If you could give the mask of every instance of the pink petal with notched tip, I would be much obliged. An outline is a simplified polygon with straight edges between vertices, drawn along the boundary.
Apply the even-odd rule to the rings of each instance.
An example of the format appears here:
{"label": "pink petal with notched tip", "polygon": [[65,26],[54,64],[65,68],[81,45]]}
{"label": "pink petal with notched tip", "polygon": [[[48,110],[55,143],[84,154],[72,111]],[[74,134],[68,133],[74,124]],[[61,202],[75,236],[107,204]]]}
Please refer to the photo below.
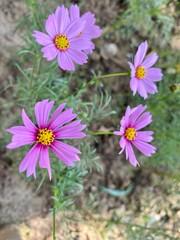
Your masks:
{"label": "pink petal with notched tip", "polygon": [[72,60],[74,62],[80,65],[84,65],[82,64],[87,63],[87,58],[88,58],[86,54],[80,51],[72,49],[68,49],[67,51],[69,56]]}
{"label": "pink petal with notched tip", "polygon": [[146,59],[142,62],[142,66],[143,66],[147,69],[151,67],[151,66],[155,64],[158,58],[158,57],[157,53],[153,53],[151,54],[145,58]]}
{"label": "pink petal with notched tip", "polygon": [[139,45],[137,53],[135,54],[134,63],[135,69],[142,64],[142,62],[146,54],[148,46],[147,41],[144,42]]}
{"label": "pink petal with notched tip", "polygon": [[49,156],[48,146],[41,146],[40,152],[39,165],[40,168],[46,168],[48,170],[49,178],[51,181],[52,175],[50,163]]}
{"label": "pink petal with notched tip", "polygon": [[25,126],[32,132],[36,133],[38,129],[37,128],[34,124],[29,118],[26,113],[24,109],[22,109],[22,119]]}
{"label": "pink petal with notched tip", "polygon": [[73,62],[71,58],[67,53],[66,51],[59,51],[58,54],[58,65],[64,70],[74,71],[75,69],[74,63]]}
{"label": "pink petal with notched tip", "polygon": [[19,171],[20,173],[26,170],[27,168],[28,172],[27,170],[27,176],[31,176],[29,175],[34,174],[35,179],[36,177],[35,168],[39,155],[40,148],[38,144],[35,144],[29,151],[25,156],[23,160],[21,162],[19,167]]}
{"label": "pink petal with notched tip", "polygon": [[152,115],[148,112],[146,112],[142,114],[137,120],[134,124],[135,129],[138,130],[139,130],[145,127],[151,123],[152,121]]}
{"label": "pink petal with notched tip", "polygon": [[71,5],[70,10],[70,17],[71,21],[72,21],[80,17],[80,11],[79,7],[75,4],[76,5]]}
{"label": "pink petal with notched tip", "polygon": [[154,82],[162,80],[163,74],[161,70],[162,69],[156,68],[149,68],[146,73],[146,75],[144,79],[145,80],[152,82]]}
{"label": "pink petal with notched tip", "polygon": [[139,166],[139,164],[134,153],[134,151],[132,147],[130,142],[127,142],[126,145],[126,150],[128,154],[129,161],[131,164],[132,165],[136,167],[138,164]]}
{"label": "pink petal with notched tip", "polygon": [[54,43],[50,45],[48,45],[46,46],[41,49],[41,52],[43,52],[43,57],[47,59],[49,61],[54,60],[56,58],[59,51],[56,47]]}
{"label": "pink petal with notched tip", "polygon": [[57,28],[58,35],[59,34],[64,34],[66,28],[70,22],[69,14],[68,9],[63,6],[59,7],[58,6],[55,12],[55,17]]}
{"label": "pink petal with notched tip", "polygon": [[154,152],[155,154],[156,149],[155,147],[147,143],[137,139],[133,141],[132,142],[137,149],[146,156],[151,156]]}
{"label": "pink petal with notched tip", "polygon": [[53,39],[48,35],[42,32],[35,30],[34,29],[34,33],[32,35],[36,40],[36,42],[44,46],[50,45],[53,44]]}
{"label": "pink petal with notched tip", "polygon": [[153,139],[154,138],[150,135],[153,135],[155,133],[151,131],[138,131],[136,137],[137,140],[140,140],[146,142],[151,142]]}

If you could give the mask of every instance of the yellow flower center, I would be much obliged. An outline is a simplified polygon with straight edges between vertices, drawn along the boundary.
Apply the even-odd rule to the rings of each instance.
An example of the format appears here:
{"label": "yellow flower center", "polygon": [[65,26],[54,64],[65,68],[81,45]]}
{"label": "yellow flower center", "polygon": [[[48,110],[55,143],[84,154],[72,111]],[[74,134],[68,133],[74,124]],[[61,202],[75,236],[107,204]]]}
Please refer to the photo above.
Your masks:
{"label": "yellow flower center", "polygon": [[124,135],[126,138],[126,139],[131,140],[135,140],[136,132],[135,128],[127,128]]}
{"label": "yellow flower center", "polygon": [[41,143],[43,145],[49,145],[54,141],[55,137],[55,136],[52,131],[47,129],[48,128],[43,128],[45,129],[39,129],[36,139],[36,142]]}
{"label": "yellow flower center", "polygon": [[142,66],[139,66],[136,70],[135,76],[139,79],[143,79],[146,75],[146,68]]}
{"label": "yellow flower center", "polygon": [[70,43],[67,37],[65,36],[67,35],[61,34],[60,34],[56,36],[55,39],[55,43],[56,47],[63,51],[67,50],[69,48],[70,44]]}

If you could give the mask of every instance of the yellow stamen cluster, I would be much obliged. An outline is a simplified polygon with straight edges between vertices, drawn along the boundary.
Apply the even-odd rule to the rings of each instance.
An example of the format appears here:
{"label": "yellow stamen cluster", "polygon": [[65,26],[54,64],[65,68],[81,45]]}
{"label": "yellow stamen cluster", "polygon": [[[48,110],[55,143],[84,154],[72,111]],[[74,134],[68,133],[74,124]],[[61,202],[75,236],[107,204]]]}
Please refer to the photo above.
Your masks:
{"label": "yellow stamen cluster", "polygon": [[60,34],[56,36],[54,41],[57,48],[61,50],[62,51],[64,51],[68,49],[70,45],[70,43],[67,37],[65,36],[67,35],[61,34]]}
{"label": "yellow stamen cluster", "polygon": [[45,129],[39,129],[36,139],[36,142],[41,143],[43,145],[49,145],[54,141],[55,137],[55,136],[52,131],[47,129],[48,128],[43,128]]}
{"label": "yellow stamen cluster", "polygon": [[143,79],[146,75],[146,68],[142,66],[139,66],[136,70],[135,76],[139,79]]}
{"label": "yellow stamen cluster", "polygon": [[131,140],[135,140],[136,135],[136,131],[135,128],[127,128],[124,135],[126,138],[126,139]]}

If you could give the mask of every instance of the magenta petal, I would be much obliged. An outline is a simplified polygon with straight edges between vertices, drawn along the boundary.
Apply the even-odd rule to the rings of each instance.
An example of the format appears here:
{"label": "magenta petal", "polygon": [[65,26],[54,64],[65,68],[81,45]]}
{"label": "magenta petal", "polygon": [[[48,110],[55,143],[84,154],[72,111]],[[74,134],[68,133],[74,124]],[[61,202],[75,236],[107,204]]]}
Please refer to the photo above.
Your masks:
{"label": "magenta petal", "polygon": [[36,42],[44,46],[50,45],[53,44],[53,39],[49,36],[46,34],[42,32],[37,31],[35,30],[33,35],[32,35],[36,40]]}
{"label": "magenta petal", "polygon": [[19,171],[20,173],[26,170],[27,168],[27,176],[31,176],[29,175],[34,174],[35,179],[36,177],[35,167],[38,159],[40,147],[39,148],[38,144],[35,144],[29,151],[21,162],[19,167]]}
{"label": "magenta petal", "polygon": [[146,67],[144,68],[149,68],[156,63],[156,62],[158,58],[158,57],[157,53],[153,53],[151,54],[145,58],[146,59],[142,62],[142,66]]}
{"label": "magenta petal", "polygon": [[148,70],[147,68],[147,72],[146,75],[144,79],[149,81],[153,81],[154,82],[162,80],[163,75],[161,71],[161,69],[157,68],[149,68]]}
{"label": "magenta petal", "polygon": [[33,131],[32,131],[26,127],[24,126],[15,126],[13,127],[12,127],[6,130],[9,132],[9,133],[22,135],[26,136],[27,133],[33,133]]}
{"label": "magenta petal", "polygon": [[92,47],[92,42],[88,39],[81,37],[77,37],[79,38],[74,38],[71,40],[70,49],[79,50],[83,50],[88,49]]}
{"label": "magenta petal", "polygon": [[131,114],[129,118],[129,122],[130,126],[132,126],[133,128],[134,124],[139,117],[145,110],[147,107],[147,106],[138,105],[135,111]]}
{"label": "magenta petal", "polygon": [[81,19],[86,21],[86,25],[91,26],[92,24],[93,26],[96,20],[94,14],[93,14],[90,12],[86,12],[86,13],[82,15]]}
{"label": "magenta petal", "polygon": [[142,114],[137,120],[134,124],[135,129],[138,130],[139,130],[145,127],[151,123],[152,121],[152,115],[148,112],[146,112]]}
{"label": "magenta petal", "polygon": [[64,104],[61,104],[57,107],[52,116],[49,122],[48,127],[52,124],[50,123],[53,123],[54,122],[56,118],[58,118],[60,114],[64,108],[66,104],[67,103],[62,103]]}
{"label": "magenta petal", "polygon": [[58,34],[63,34],[65,30],[65,29],[70,22],[69,13],[68,14],[68,9],[63,6],[59,7],[56,10],[55,14],[56,18],[56,22],[58,30]]}
{"label": "magenta petal", "polygon": [[55,15],[53,14],[51,14],[46,21],[45,28],[47,32],[52,38],[53,40],[55,37],[58,33],[58,28],[57,30]]}
{"label": "magenta petal", "polygon": [[131,143],[127,142],[126,147],[128,153],[128,157],[131,164],[132,165],[136,167],[138,164],[139,166],[139,164],[134,153],[134,151],[131,145]]}
{"label": "magenta petal", "polygon": [[134,64],[135,68],[136,68],[141,65],[142,62],[146,54],[148,46],[147,41],[146,41],[142,43],[141,43],[138,48],[138,50],[135,56],[134,60]]}
{"label": "magenta petal", "polygon": [[37,132],[37,128],[34,124],[29,118],[26,113],[24,109],[22,109],[22,119],[25,126],[32,132]]}
{"label": "magenta petal", "polygon": [[86,37],[90,39],[94,39],[100,37],[102,31],[101,31],[100,27],[96,25],[92,25],[90,26],[86,24],[84,29],[82,33],[84,37]]}
{"label": "magenta petal", "polygon": [[135,75],[135,69],[134,65],[130,62],[128,62],[129,65],[131,69],[131,77],[134,77]]}
{"label": "magenta petal", "polygon": [[50,45],[48,45],[46,46],[41,49],[41,52],[43,52],[43,57],[45,58],[49,61],[50,61],[56,58],[58,53],[58,49],[55,47],[54,43]]}
{"label": "magenta petal", "polygon": [[73,119],[77,117],[77,115],[72,113],[73,109],[71,108],[70,108],[66,110],[59,115],[60,116],[56,118],[49,126],[49,128],[53,130],[53,131],[57,128],[61,127],[64,124],[68,122],[73,120]]}
{"label": "magenta petal", "polygon": [[130,87],[133,92],[133,95],[135,95],[137,91],[138,84],[138,80],[134,77],[132,77],[130,81]]}
{"label": "magenta petal", "polygon": [[74,62],[80,65],[84,65],[82,64],[87,63],[87,55],[84,53],[80,51],[72,49],[68,49],[68,54],[72,60]]}
{"label": "magenta petal", "polygon": [[65,51],[63,52],[64,51],[59,51],[58,54],[58,65],[64,70],[74,71],[75,69],[74,63],[73,62],[71,58]]}
{"label": "magenta petal", "polygon": [[147,99],[148,96],[147,91],[143,82],[143,80],[139,80],[137,88],[137,90],[140,96],[144,98],[145,99]]}
{"label": "magenta petal", "polygon": [[[58,157],[63,163],[69,166],[73,166],[74,164],[73,162],[77,160],[78,159],[79,159],[77,155],[72,151],[71,146],[67,145],[65,149],[64,145],[62,144],[63,143],[56,140],[51,145],[50,147],[52,150]],[[68,146],[71,148],[67,148],[67,146]]]}
{"label": "magenta petal", "polygon": [[39,164],[40,168],[46,168],[48,171],[50,181],[52,179],[52,175],[50,163],[49,156],[48,147],[46,146],[42,146],[40,151],[40,155]]}
{"label": "magenta petal", "polygon": [[80,17],[80,10],[78,6],[76,5],[71,5],[70,10],[70,17],[71,21],[72,21]]}
{"label": "magenta petal", "polygon": [[126,146],[126,140],[124,136],[122,136],[119,142],[120,147],[122,148],[120,152],[118,153],[121,154],[123,152]]}
{"label": "magenta petal", "polygon": [[120,131],[114,131],[114,133],[113,131],[114,135],[118,135],[121,136],[122,135]]}
{"label": "magenta petal", "polygon": [[153,135],[153,132],[151,131],[138,131],[136,137],[137,140],[140,140],[146,142],[151,142],[153,139],[154,138],[150,135]]}
{"label": "magenta petal", "polygon": [[74,37],[78,37],[78,34],[83,31],[85,25],[85,21],[83,21],[79,18],[80,19],[77,19],[72,22],[71,23],[66,30],[65,33],[67,35],[68,39],[70,39]]}
{"label": "magenta petal", "polygon": [[145,79],[143,79],[145,88],[147,89],[145,90],[149,93],[154,94],[158,92],[157,87],[153,82],[148,81]]}
{"label": "magenta petal", "polygon": [[151,156],[154,152],[155,154],[156,149],[155,147],[145,142],[138,140],[134,140],[136,141],[132,141],[132,142],[137,149],[146,156]]}

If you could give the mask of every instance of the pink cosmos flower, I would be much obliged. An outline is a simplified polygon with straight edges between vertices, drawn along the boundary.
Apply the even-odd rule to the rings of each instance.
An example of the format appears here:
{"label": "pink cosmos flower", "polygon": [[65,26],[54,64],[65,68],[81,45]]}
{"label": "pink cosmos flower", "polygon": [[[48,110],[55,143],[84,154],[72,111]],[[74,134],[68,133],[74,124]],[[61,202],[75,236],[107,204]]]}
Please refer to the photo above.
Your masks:
{"label": "pink cosmos flower", "polygon": [[91,47],[91,41],[87,38],[78,37],[79,33],[83,31],[86,24],[86,21],[80,18],[73,20],[75,21],[70,21],[68,9],[63,6],[56,8],[55,13],[51,14],[46,21],[45,27],[47,34],[35,30],[33,36],[37,40],[35,41],[43,46],[41,50],[43,53],[43,57],[49,61],[54,60],[57,56],[58,64],[63,70],[68,70],[70,71],[75,70],[74,62],[80,65],[87,63],[87,55],[82,51]]}
{"label": "pink cosmos flower", "polygon": [[156,149],[157,148],[147,143],[152,141],[153,139],[152,134],[154,133],[151,131],[138,131],[140,130],[148,125],[152,122],[152,117],[150,113],[148,112],[143,113],[146,108],[146,106],[138,105],[137,107],[133,108],[132,109],[128,106],[125,114],[120,122],[120,131],[115,131],[114,134],[122,136],[119,142],[120,146],[122,149],[119,154],[121,154],[125,149],[126,153],[126,160],[129,160],[132,165],[135,166],[139,165],[139,164],[136,158],[132,145],[135,147],[142,153],[146,156],[151,156],[153,152],[154,154]]}
{"label": "pink cosmos flower", "polygon": [[157,87],[154,82],[160,81],[161,80],[163,75],[160,68],[152,68],[152,67],[156,62],[158,58],[158,56],[156,53],[152,53],[145,58],[145,57],[148,47],[147,41],[146,41],[142,43],[141,43],[135,56],[134,61],[134,65],[130,62],[128,62],[129,65],[131,69],[131,74],[130,87],[132,90],[134,95],[135,95],[137,91],[145,100],[148,96],[148,93],[153,94],[157,92]]}
{"label": "pink cosmos flower", "polygon": [[[65,143],[60,140],[65,139],[76,139],[86,137],[85,133],[81,132],[86,126],[81,124],[81,120],[72,121],[77,115],[72,113],[73,109],[71,108],[64,111],[63,110],[66,104],[66,103],[61,104],[55,111],[48,122],[50,112],[53,106],[54,102],[47,99],[40,102],[36,103],[34,110],[37,126],[32,122],[27,115],[24,109],[22,111],[22,118],[24,125],[22,126],[15,126],[6,130],[12,134],[13,134],[12,141],[11,143],[7,145],[7,148],[12,149],[20,147],[29,144],[33,144],[33,145],[20,164],[19,168],[19,172],[27,171],[27,177],[33,174],[36,179],[36,170],[35,170],[38,159],[39,159],[39,168],[47,168],[49,175],[50,181],[52,176],[49,156],[49,147],[63,163],[69,166],[73,166],[75,161],[79,161],[80,160],[77,154],[81,153],[78,149]],[[65,124],[71,121],[71,123]]]}
{"label": "pink cosmos flower", "polygon": [[[70,17],[71,21],[77,20],[78,19],[82,19],[80,20],[85,21],[85,25],[83,30],[80,32],[78,36],[80,36],[83,38],[84,38],[91,40],[100,37],[101,33],[101,30],[99,26],[95,25],[96,18],[95,17],[91,12],[87,12],[80,17],[80,10],[78,6],[76,5],[71,5],[70,10]],[[92,52],[95,47],[93,43],[91,41],[91,45],[86,49],[84,49],[84,53],[85,51],[88,55],[88,53],[92,53]]]}

